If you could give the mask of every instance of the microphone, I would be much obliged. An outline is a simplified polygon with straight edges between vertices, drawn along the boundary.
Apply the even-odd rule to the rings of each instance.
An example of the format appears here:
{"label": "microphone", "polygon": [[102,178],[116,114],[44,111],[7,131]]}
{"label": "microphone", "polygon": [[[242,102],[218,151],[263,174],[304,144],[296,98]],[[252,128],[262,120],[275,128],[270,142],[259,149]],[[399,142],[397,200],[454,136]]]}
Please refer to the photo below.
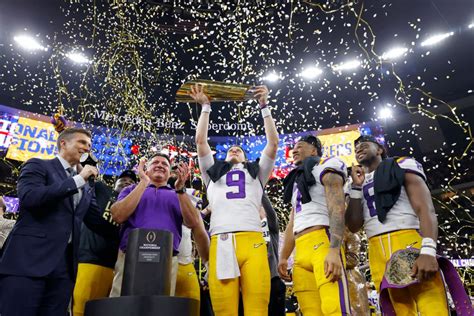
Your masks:
{"label": "microphone", "polygon": [[[88,152],[81,155],[80,162],[82,166],[90,165],[96,167],[98,163],[98,160],[92,152]],[[93,175],[91,175],[88,179],[89,186],[92,188],[94,187],[95,181],[95,176]]]}

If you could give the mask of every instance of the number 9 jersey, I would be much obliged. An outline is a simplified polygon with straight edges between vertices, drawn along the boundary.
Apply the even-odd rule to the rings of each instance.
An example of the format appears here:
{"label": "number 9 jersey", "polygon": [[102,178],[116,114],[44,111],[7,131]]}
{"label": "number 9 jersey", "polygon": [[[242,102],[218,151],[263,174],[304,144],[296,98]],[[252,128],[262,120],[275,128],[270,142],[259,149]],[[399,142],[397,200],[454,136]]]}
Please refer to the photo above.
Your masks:
{"label": "number 9 jersey", "polygon": [[[386,220],[382,223],[378,220],[375,203],[374,188],[374,177],[375,171],[365,175],[365,179],[362,188],[363,198],[364,228],[368,238],[378,235],[399,230],[414,229],[419,229],[419,220],[410,202],[404,186],[402,186],[400,195],[397,201],[387,214]],[[399,157],[396,161],[401,168],[406,172],[417,174],[426,181],[426,177],[422,165],[412,158],[408,157]]]}
{"label": "number 9 jersey", "polygon": [[274,161],[262,153],[259,163],[259,171],[256,179],[252,178],[248,171],[242,163],[234,164],[231,170],[224,175],[216,182],[212,182],[206,171],[213,166],[214,162],[212,154],[198,158],[203,180],[207,188],[207,194],[211,211],[210,231],[211,235],[233,232],[246,231],[262,232],[261,222],[259,214],[259,210],[262,204],[263,188],[266,184],[274,166]]}

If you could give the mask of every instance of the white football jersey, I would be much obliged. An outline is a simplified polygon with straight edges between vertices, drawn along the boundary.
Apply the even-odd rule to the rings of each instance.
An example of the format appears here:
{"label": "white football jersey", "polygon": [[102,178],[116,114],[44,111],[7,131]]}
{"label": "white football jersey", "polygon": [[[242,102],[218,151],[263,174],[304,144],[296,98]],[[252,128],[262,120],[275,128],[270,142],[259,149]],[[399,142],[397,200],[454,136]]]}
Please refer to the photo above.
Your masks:
{"label": "white football jersey", "polygon": [[262,154],[259,164],[259,172],[256,179],[252,178],[248,171],[242,163],[233,165],[231,170],[215,182],[211,181],[206,171],[215,163],[211,153],[207,156],[203,157],[198,157],[203,179],[207,187],[207,193],[210,207],[212,211],[210,223],[210,233],[212,235],[230,232],[249,231],[262,232],[259,210],[262,203],[263,188],[268,180],[275,162],[264,154]]}
{"label": "white football jersey", "polygon": [[318,225],[329,226],[329,214],[327,206],[324,186],[322,183],[323,176],[328,172],[333,172],[342,176],[344,182],[347,177],[347,166],[343,161],[335,157],[330,157],[326,159],[321,160],[319,164],[313,167],[312,173],[316,181],[316,185],[311,186],[309,190],[311,201],[304,204],[301,201],[302,196],[295,182],[294,186],[292,200],[292,204],[294,211],[294,224],[293,231],[295,234],[300,232],[307,228]]}
{"label": "white football jersey", "polygon": [[[374,190],[374,175],[375,171],[365,175],[365,179],[362,187],[363,197],[364,228],[368,237],[370,237],[394,231],[405,229],[419,229],[419,220],[410,202],[404,186],[402,186],[400,196],[396,203],[387,214],[386,220],[382,223],[378,220],[375,203]],[[412,158],[408,157],[401,157],[396,160],[399,166],[407,172],[414,173],[422,177],[426,182],[426,177],[424,173],[422,165]]]}
{"label": "white football jersey", "polygon": [[179,252],[177,256],[178,260],[178,263],[183,265],[193,263],[194,260],[192,252],[193,249],[192,246],[191,229],[187,227],[184,225],[182,225],[182,236],[180,244],[178,250]]}
{"label": "white football jersey", "polygon": [[[182,224],[182,236],[180,244],[178,250],[178,262],[183,265],[193,263],[194,259],[192,251],[193,250],[192,243],[191,233],[191,229]],[[186,188],[186,192],[191,201],[198,211],[202,204],[202,200],[198,195],[199,192],[193,189]]]}

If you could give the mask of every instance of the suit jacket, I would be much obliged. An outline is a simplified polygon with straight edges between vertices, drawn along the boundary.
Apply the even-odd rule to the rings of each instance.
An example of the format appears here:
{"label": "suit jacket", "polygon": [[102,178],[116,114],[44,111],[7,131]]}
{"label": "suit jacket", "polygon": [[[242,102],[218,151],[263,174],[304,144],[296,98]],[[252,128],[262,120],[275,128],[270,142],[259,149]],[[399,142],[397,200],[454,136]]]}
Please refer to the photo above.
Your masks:
{"label": "suit jacket", "polygon": [[102,217],[96,203],[94,190],[87,184],[82,188],[83,192],[81,199],[75,210],[73,204],[73,195],[78,192],[73,178],[68,176],[58,158],[47,160],[34,158],[27,161],[21,170],[17,186],[19,201],[19,217],[4,245],[0,259],[0,274],[34,277],[44,277],[51,273],[57,266],[60,260],[65,254],[70,237],[72,237],[72,259],[68,263],[75,279],[77,271],[77,250],[79,246],[81,224],[83,220],[93,230],[104,235],[114,233],[107,230],[108,224]]}

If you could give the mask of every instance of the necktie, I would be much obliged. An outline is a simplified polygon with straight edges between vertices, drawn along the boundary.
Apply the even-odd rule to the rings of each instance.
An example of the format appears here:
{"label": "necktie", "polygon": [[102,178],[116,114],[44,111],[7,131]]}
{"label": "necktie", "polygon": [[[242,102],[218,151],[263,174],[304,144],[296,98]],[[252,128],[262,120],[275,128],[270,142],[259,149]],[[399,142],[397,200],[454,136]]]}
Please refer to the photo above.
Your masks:
{"label": "necktie", "polygon": [[72,177],[76,175],[77,175],[77,174],[76,170],[72,167],[69,167],[65,170],[67,170],[70,177]]}
{"label": "necktie", "polygon": [[[76,208],[80,201],[82,193],[80,187],[78,190],[78,193],[76,193],[73,195],[73,199],[74,209]],[[78,174],[77,173],[75,169],[71,167],[70,167],[66,169],[69,175],[69,177],[73,177]]]}

